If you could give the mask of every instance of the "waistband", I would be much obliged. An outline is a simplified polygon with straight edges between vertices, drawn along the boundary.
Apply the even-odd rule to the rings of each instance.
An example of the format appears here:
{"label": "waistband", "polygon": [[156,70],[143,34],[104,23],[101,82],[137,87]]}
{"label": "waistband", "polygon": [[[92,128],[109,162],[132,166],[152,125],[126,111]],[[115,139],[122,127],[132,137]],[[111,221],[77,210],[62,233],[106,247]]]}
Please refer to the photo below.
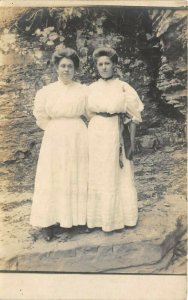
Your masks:
{"label": "waistband", "polygon": [[111,114],[106,112],[97,112],[94,114],[104,117],[109,117],[118,116],[119,114],[120,113],[115,113]]}

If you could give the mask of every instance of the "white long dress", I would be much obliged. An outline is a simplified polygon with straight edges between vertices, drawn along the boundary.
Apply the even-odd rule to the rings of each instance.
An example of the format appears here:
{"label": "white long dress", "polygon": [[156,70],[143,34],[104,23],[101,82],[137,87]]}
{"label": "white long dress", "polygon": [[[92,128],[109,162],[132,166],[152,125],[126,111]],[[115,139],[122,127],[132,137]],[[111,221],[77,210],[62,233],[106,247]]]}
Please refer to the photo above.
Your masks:
{"label": "white long dress", "polygon": [[80,116],[85,113],[86,94],[84,86],[76,82],[66,85],[59,80],[43,88],[37,92],[34,104],[34,113],[38,126],[45,130],[40,151],[36,174],[35,185],[30,221],[31,225],[39,227],[46,227],[58,223],[63,227],[69,227],[86,224],[86,210],[87,194],[88,172],[88,147],[87,128]]}
{"label": "white long dress", "polygon": [[128,84],[118,79],[114,79],[106,80],[100,79],[89,86],[87,108],[88,114],[92,116],[88,127],[89,147],[89,182],[88,195],[87,218],[87,223],[89,228],[100,227],[105,231],[110,231],[123,228],[125,225],[130,226],[135,226],[137,222],[138,217],[137,198],[137,194],[134,181],[134,173],[132,161],[127,160],[123,150],[123,161],[124,167],[120,169],[119,162],[119,150],[120,136],[119,131],[118,116],[106,117],[94,114],[101,112],[106,112],[111,114],[123,112],[129,112],[136,123],[141,122],[141,117],[140,113],[143,109],[143,105],[134,89]]}

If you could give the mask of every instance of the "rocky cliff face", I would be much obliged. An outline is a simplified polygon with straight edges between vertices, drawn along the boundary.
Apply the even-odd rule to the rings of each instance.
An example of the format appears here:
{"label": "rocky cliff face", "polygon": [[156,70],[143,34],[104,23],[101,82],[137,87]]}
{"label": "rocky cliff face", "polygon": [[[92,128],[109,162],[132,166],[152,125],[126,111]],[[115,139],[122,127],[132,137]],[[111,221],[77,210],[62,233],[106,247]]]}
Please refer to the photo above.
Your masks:
{"label": "rocky cliff face", "polygon": [[[152,21],[153,35],[160,40],[161,56],[159,70],[156,82],[157,82],[157,87],[161,94],[161,100],[165,103],[169,104],[175,108],[184,115],[186,114],[186,101],[187,97],[186,86],[187,82],[186,78],[187,70],[186,47],[187,19],[187,11],[178,10],[168,10],[152,10],[149,14]],[[172,107],[166,106],[167,107],[172,110]]]}
{"label": "rocky cliff face", "polygon": [[18,60],[16,64],[9,64],[9,60],[5,66],[0,66],[1,78],[0,84],[1,90],[1,99],[0,108],[1,112],[0,129],[0,161],[1,179],[0,190],[16,191],[20,192],[33,189],[35,171],[43,132],[37,126],[33,114],[33,101],[35,96],[36,90],[50,82],[51,68],[46,67],[46,63],[41,62],[39,65],[28,62],[29,58],[24,61],[21,56]]}

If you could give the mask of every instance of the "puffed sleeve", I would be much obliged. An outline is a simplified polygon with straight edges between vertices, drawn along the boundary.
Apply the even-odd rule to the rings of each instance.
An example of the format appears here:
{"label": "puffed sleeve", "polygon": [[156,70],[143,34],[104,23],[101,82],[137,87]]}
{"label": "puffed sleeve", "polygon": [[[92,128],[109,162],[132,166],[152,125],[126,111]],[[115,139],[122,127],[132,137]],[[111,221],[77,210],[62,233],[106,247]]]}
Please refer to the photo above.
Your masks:
{"label": "puffed sleeve", "polygon": [[36,122],[39,127],[44,130],[45,130],[47,125],[50,120],[50,118],[47,114],[45,110],[45,105],[46,99],[44,89],[40,89],[36,94],[34,102],[34,106],[33,113],[36,119]]}
{"label": "puffed sleeve", "polygon": [[142,122],[141,114],[142,110],[143,112],[144,106],[137,93],[134,88],[129,85],[129,84],[124,82],[123,85],[123,90],[125,97],[127,108],[127,112],[130,116],[133,122],[138,123]]}

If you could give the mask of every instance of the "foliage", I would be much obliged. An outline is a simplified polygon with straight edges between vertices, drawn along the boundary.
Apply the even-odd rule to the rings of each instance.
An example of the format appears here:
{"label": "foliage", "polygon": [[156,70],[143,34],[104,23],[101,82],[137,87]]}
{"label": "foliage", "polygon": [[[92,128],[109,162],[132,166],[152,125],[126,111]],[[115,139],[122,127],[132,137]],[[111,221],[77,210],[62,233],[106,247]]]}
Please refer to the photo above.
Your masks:
{"label": "foliage", "polygon": [[13,31],[21,35],[30,40],[33,37],[38,38],[40,43],[46,48],[46,46],[51,47],[61,42],[66,44],[70,44],[72,39],[72,46],[77,46],[75,42],[74,42],[78,35],[84,35],[87,40],[96,35],[100,37],[105,34],[115,33],[117,35],[118,32],[126,38],[130,37],[138,36],[138,28],[141,28],[146,25],[145,12],[122,8],[112,8],[102,7],[98,8],[78,7],[66,7],[62,8],[35,8],[26,10],[23,14],[11,23],[11,32]]}
{"label": "foliage", "polygon": [[[92,55],[93,49],[101,45],[115,47],[120,55],[119,64],[117,67],[117,75],[122,78],[124,77],[129,82],[130,72],[127,72],[127,67],[134,63],[135,58],[139,55],[139,48],[141,44],[144,48],[147,41],[146,35],[148,32],[146,24],[148,19],[144,10],[131,9],[120,7],[72,7],[56,8],[30,8],[25,11],[15,20],[11,22],[9,30],[6,28],[6,37],[3,31],[0,38],[3,42],[0,50],[6,54],[14,50],[18,54],[25,55],[29,55],[33,58],[35,62],[40,64],[42,60],[49,60],[53,51],[60,43],[62,47],[71,47],[77,50],[79,54],[81,62],[81,66],[79,74],[79,79],[83,81],[91,81],[97,78],[97,73],[93,64]],[[7,39],[7,34],[11,37]]]}

